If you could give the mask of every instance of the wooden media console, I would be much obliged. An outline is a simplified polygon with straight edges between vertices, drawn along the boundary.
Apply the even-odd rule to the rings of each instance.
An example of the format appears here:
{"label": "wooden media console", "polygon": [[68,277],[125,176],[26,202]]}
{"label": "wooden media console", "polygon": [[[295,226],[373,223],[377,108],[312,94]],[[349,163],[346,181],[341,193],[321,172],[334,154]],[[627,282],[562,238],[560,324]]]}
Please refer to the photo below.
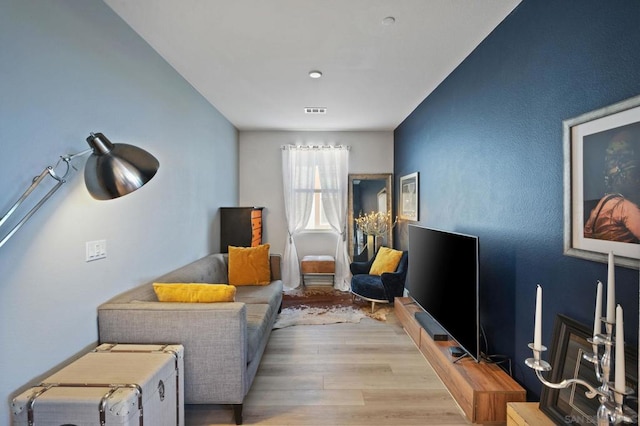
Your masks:
{"label": "wooden media console", "polygon": [[406,331],[429,362],[437,374],[461,408],[469,420],[474,423],[505,423],[507,419],[507,402],[522,402],[526,400],[526,391],[497,365],[484,362],[477,363],[471,358],[464,358],[455,363],[449,354],[449,347],[456,345],[453,341],[434,341],[415,319],[415,313],[424,311],[410,298],[403,297],[395,299],[394,312]]}

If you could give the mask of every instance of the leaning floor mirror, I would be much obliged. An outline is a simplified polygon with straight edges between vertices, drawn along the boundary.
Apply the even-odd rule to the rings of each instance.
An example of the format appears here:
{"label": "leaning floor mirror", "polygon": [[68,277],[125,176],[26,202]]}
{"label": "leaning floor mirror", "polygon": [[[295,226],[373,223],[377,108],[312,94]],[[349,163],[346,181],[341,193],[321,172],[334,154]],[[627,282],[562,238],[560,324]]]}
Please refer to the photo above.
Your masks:
{"label": "leaning floor mirror", "polygon": [[393,186],[391,172],[382,174],[349,174],[348,213],[348,245],[349,255],[352,261],[368,261],[380,246],[393,247],[392,216]]}

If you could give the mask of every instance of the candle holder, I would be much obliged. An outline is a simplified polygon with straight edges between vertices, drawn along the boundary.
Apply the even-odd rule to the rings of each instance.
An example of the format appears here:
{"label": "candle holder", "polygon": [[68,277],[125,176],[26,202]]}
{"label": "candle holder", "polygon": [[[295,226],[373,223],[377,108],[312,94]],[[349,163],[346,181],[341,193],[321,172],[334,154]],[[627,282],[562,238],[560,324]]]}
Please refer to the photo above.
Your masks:
{"label": "candle holder", "polygon": [[381,237],[387,234],[387,232],[395,226],[397,222],[397,218],[392,224],[391,217],[391,213],[377,212],[371,212],[371,213],[359,216],[358,218],[354,219],[356,225],[367,237],[367,246],[369,254],[369,259],[371,259],[376,251],[378,244],[377,240]]}
{"label": "candle holder", "polygon": [[[534,370],[537,377],[543,385],[553,389],[562,389],[575,385],[581,385],[587,389],[585,395],[590,399],[598,396],[600,405],[596,413],[596,426],[605,426],[626,422],[633,423],[637,417],[637,413],[623,404],[625,397],[633,394],[633,389],[626,387],[624,392],[616,390],[610,381],[611,365],[614,364],[612,348],[615,344],[613,332],[614,324],[604,321],[607,334],[599,334],[587,340],[592,344],[593,354],[583,354],[583,359],[593,364],[596,376],[601,385],[597,388],[582,379],[565,379],[557,383],[550,382],[544,378],[543,373],[551,371],[552,367],[549,363],[541,359],[541,354],[547,350],[543,345],[536,349],[533,343],[528,344],[534,356],[525,360],[525,365]],[[599,346],[604,346],[604,350],[599,357]]]}
{"label": "candle holder", "polygon": [[372,212],[368,214],[362,215],[355,219],[357,227],[363,231],[367,235],[371,235],[378,237],[385,235],[387,231],[395,226],[397,219],[392,224],[391,217],[391,213],[377,212]]}

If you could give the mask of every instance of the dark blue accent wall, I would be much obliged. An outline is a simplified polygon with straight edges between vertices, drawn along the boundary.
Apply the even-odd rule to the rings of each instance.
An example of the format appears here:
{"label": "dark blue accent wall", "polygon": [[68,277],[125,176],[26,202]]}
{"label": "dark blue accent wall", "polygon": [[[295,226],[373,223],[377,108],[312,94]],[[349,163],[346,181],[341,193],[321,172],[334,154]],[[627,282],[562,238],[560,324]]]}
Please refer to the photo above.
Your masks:
{"label": "dark blue accent wall", "polygon": [[[640,94],[640,1],[573,0],[553,1],[524,0],[433,93],[428,96],[395,131],[395,157],[396,195],[400,176],[418,171],[420,186],[420,225],[479,235],[481,250],[481,313],[491,353],[505,354],[512,358],[515,377],[529,392],[529,399],[538,399],[541,385],[523,362],[530,354],[527,344],[533,340],[535,285],[540,283],[544,288],[543,342],[550,345],[555,314],[562,313],[592,327],[596,280],[607,281],[607,264],[563,256],[563,154],[562,121]],[[624,306],[626,341],[638,346],[638,270],[616,267],[617,301]],[[398,224],[396,239],[401,249],[407,249],[406,224]]]}

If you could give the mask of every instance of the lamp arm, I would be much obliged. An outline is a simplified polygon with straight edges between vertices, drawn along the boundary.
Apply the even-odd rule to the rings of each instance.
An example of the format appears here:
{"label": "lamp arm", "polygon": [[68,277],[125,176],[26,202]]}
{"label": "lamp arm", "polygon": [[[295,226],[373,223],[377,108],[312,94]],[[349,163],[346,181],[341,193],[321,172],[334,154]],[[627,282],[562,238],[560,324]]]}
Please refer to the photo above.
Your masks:
{"label": "lamp arm", "polygon": [[66,167],[64,174],[60,175],[55,172],[54,167],[48,166],[37,176],[33,180],[31,184],[22,195],[9,209],[0,219],[0,230],[3,225],[29,196],[34,190],[44,179],[48,175],[57,181],[56,185],[40,199],[40,201],[12,228],[0,241],[1,248],[33,214],[66,182],[66,177],[68,176],[70,167],[76,168],[70,163],[73,159],[79,156],[85,155],[93,151],[90,147],[89,149],[72,155],[61,156],[56,166],[62,161],[65,163]]}
{"label": "lamp arm", "polygon": [[4,223],[14,212],[19,206],[48,174],[50,167],[46,167],[41,174],[33,179],[32,183],[23,194],[13,205],[2,217],[0,220],[0,228]]}
{"label": "lamp arm", "polygon": [[[13,227],[9,233],[0,240],[0,247],[2,247],[25,222],[48,200],[66,181],[64,180],[59,180],[56,184],[17,224]],[[24,200],[22,197],[12,208],[4,217],[3,215],[2,221],[6,220]],[[32,190],[39,182],[34,184],[28,189]],[[45,172],[49,172],[46,169]]]}
{"label": "lamp arm", "polygon": [[74,154],[70,154],[65,156],[62,156],[61,159],[69,164],[71,161],[77,157],[83,156],[93,152],[93,148],[89,148],[85,150]]}

